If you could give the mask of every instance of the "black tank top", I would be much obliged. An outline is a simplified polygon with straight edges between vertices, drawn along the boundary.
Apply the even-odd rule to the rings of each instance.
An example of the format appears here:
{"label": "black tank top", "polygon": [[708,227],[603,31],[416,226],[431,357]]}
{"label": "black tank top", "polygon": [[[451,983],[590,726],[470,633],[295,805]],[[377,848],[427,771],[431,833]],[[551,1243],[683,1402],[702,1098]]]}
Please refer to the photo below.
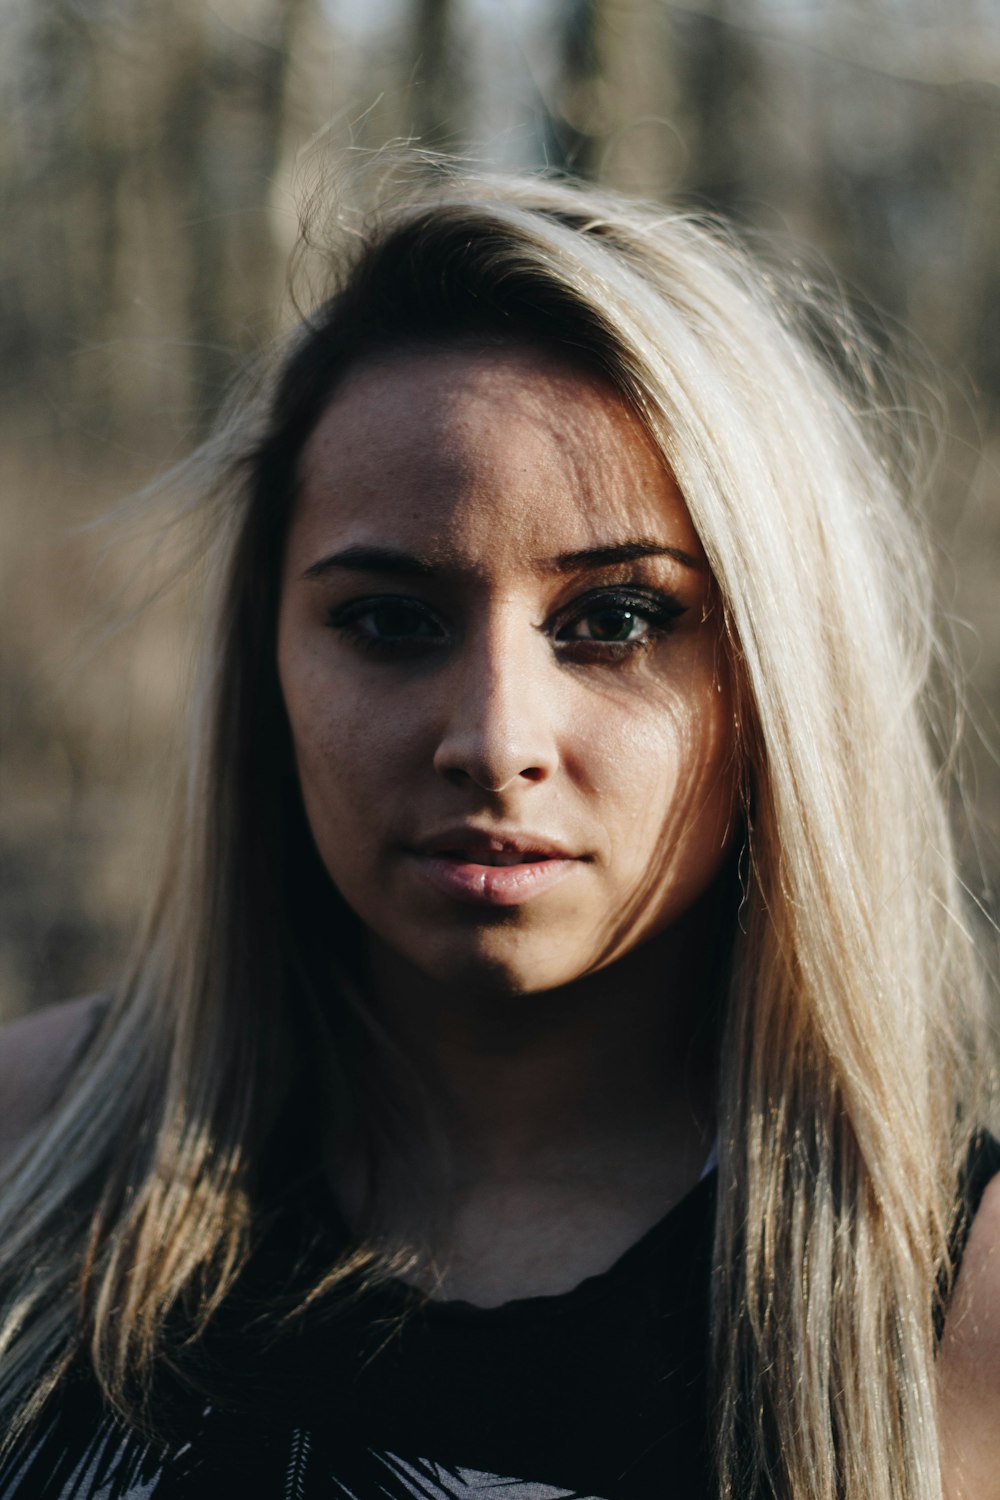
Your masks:
{"label": "black tank top", "polygon": [[[169,1396],[171,1443],[153,1447],[103,1412],[92,1382],[83,1371],[67,1379],[39,1426],[0,1472],[0,1500],[205,1500],[232,1495],[246,1500],[507,1500],[647,1500],[658,1492],[698,1500],[712,1493],[706,1381],[709,1279],[716,1185],[713,1171],[612,1267],[563,1295],[535,1297],[484,1310],[461,1302],[427,1302],[397,1282],[381,1286],[295,1325],[280,1338],[265,1334],[255,1313],[254,1274],[272,1301],[277,1267],[288,1269],[287,1242],[278,1237],[262,1251],[245,1292],[231,1301],[203,1352],[204,1397],[189,1389]],[[986,1138],[973,1155],[959,1231],[962,1240],[986,1183],[1000,1167],[1000,1146]]]}

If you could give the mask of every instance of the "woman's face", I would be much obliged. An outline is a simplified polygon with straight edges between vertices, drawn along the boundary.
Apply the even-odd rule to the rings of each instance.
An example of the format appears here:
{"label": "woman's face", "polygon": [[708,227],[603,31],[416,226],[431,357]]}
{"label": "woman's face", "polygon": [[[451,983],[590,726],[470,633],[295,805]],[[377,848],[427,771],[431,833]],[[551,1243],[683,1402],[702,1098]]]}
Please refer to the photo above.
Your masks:
{"label": "woman's face", "polygon": [[461,349],[406,352],[359,366],[331,401],[304,450],[283,568],[278,629],[278,665],[308,822],[329,876],[379,945],[433,979],[524,993],[554,988],[592,972],[677,922],[717,875],[733,832],[736,776],[732,709],[718,605],[703,552],[678,489],[639,421],[605,383],[543,351],[520,349],[479,353]]}

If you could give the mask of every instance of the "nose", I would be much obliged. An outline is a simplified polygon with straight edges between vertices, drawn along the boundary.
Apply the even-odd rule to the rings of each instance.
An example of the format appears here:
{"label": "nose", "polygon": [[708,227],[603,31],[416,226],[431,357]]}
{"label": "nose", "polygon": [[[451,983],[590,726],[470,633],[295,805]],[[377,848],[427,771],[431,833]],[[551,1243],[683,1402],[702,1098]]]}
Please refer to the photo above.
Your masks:
{"label": "nose", "polygon": [[451,782],[472,784],[493,794],[548,779],[558,764],[551,684],[547,682],[543,648],[530,624],[514,620],[487,625],[461,649],[449,684],[446,717],[434,757],[434,769]]}

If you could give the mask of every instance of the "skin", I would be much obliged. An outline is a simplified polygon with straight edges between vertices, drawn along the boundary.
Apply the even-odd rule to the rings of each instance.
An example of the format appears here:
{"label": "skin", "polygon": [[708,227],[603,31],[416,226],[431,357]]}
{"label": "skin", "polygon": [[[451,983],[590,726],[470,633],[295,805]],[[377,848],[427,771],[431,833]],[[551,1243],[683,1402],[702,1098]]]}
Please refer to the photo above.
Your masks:
{"label": "skin", "polygon": [[58,1101],[88,1038],[100,1021],[101,1003],[97,996],[87,996],[43,1008],[7,1024],[0,1035],[0,1169],[10,1159],[25,1139]]}
{"label": "skin", "polygon": [[[434,1253],[438,1285],[483,1302],[563,1287],[611,1261],[697,1178],[711,1133],[708,1083],[691,1061],[691,1034],[703,996],[707,897],[732,845],[737,765],[720,613],[703,551],[677,487],[644,429],[609,386],[540,350],[407,352],[356,369],[324,413],[304,451],[284,564],[278,627],[278,666],[308,821],[326,869],[368,933],[372,1007],[439,1103],[455,1161],[455,1191],[435,1210],[448,1226]],[[425,844],[454,829],[509,835],[557,845],[570,857],[565,879],[529,901],[498,906],[461,902],[427,879]],[[381,1166],[387,1234],[415,1233],[406,1173]],[[402,569],[358,553],[375,547],[422,560]],[[606,557],[606,551],[640,546],[656,555]],[[350,1168],[342,1169],[342,1194],[351,1208]]]}
{"label": "skin", "polygon": [[[431,1292],[491,1305],[514,1297],[561,1291],[610,1264],[697,1179],[712,1133],[710,1071],[692,1065],[692,1037],[702,1002],[712,888],[733,840],[736,773],[731,699],[712,580],[681,496],[639,423],[601,382],[536,351],[415,353],[359,368],[327,409],[304,453],[284,565],[279,625],[279,670],[308,818],[325,866],[369,933],[371,1005],[439,1106],[453,1165],[447,1193],[431,1204],[428,1261],[415,1275]],[[1000,1404],[999,1301],[1000,1182],[991,1185],[973,1229],[938,1363],[947,1500],[1000,1498],[994,1414]],[[426,833],[461,822],[541,831],[586,856],[571,878],[521,909],[463,906],[426,883],[406,851]],[[686,612],[645,648],[610,659],[567,638],[587,634],[579,601],[596,589],[625,586],[670,592]],[[411,655],[375,655],[335,623],[345,607],[388,594],[414,599],[438,622]],[[410,1161],[380,1162],[381,1226],[388,1239],[411,1244],[425,1229],[411,1185],[433,1183],[417,1130]],[[670,556],[553,572],[550,558],[639,536],[686,554],[693,567]],[[426,557],[437,572],[419,577],[317,564],[346,548],[375,545]],[[349,1159],[335,1165],[347,1217],[360,1215],[361,1193]]]}
{"label": "skin", "polygon": [[971,1229],[941,1346],[938,1368],[944,1500],[1000,1500],[1000,1274],[1000,1174],[988,1185]]}
{"label": "skin", "polygon": [[[547,359],[526,353],[426,355],[360,371],[327,411],[308,448],[286,556],[280,627],[280,669],[311,826],[330,873],[371,932],[372,1001],[442,1103],[456,1168],[441,1242],[433,1244],[435,1291],[484,1303],[562,1289],[614,1260],[697,1176],[711,1132],[709,1084],[685,1064],[699,994],[705,899],[730,837],[731,718],[710,583],[682,501],[642,432],[605,387]],[[937,1362],[945,1500],[1000,1500],[1000,1177],[989,1186],[973,1225]],[[566,891],[503,917],[453,909],[414,880],[397,848],[416,818],[546,819],[596,852],[575,893],[585,909],[577,921]],[[662,560],[594,575],[663,580],[691,606],[685,625],[628,665],[566,660],[539,624],[591,574],[557,580],[533,572],[530,559],[632,533],[638,521],[697,560],[693,572]],[[304,575],[317,558],[371,537],[424,551],[432,541],[458,572],[416,590],[460,622],[458,637],[431,666],[379,663],[329,628],[329,608],[350,594],[411,591],[398,577]],[[92,1000],[42,1010],[4,1029],[0,1058],[0,1159],[7,1159],[53,1103],[94,1021]],[[401,1173],[387,1172],[387,1229],[405,1238],[413,1220]],[[668,859],[653,831],[677,830]],[[350,1169],[340,1185],[351,1209]],[[663,771],[649,778],[646,751]]]}
{"label": "skin", "polygon": [[[279,622],[279,668],[308,818],[326,869],[374,938],[440,985],[525,995],[574,982],[678,921],[715,877],[729,843],[735,802],[732,711],[710,574],[682,498],[651,442],[611,389],[540,354],[427,353],[360,370],[326,411],[303,456],[301,492],[288,539]],[[572,877],[544,898],[500,912],[466,909],[428,886],[410,852],[440,832],[465,823],[482,830],[519,829],[563,844],[578,861]],[[631,647],[591,639],[610,590],[623,587],[669,597],[680,616],[663,629],[637,618]],[[406,651],[373,655],[331,613],[387,598],[413,601],[388,622]],[[312,573],[331,554],[373,545],[429,559],[433,577],[337,565]],[[603,567],[587,563],[557,569],[552,559],[639,538],[689,557],[687,564],[668,554]],[[387,630],[386,616],[369,611],[353,618],[366,640]]]}

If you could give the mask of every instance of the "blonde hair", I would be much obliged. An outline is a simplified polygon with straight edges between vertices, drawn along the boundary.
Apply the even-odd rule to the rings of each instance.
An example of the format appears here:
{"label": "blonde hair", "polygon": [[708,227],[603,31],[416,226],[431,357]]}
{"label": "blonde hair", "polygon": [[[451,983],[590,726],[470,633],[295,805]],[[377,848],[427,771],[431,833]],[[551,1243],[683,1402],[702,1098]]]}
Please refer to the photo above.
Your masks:
{"label": "blonde hair", "polygon": [[[734,671],[747,782],[742,894],[720,1044],[720,1156],[711,1345],[719,1493],[729,1498],[776,1494],[803,1500],[931,1500],[941,1496],[934,1394],[934,1304],[946,1287],[960,1168],[983,1107],[977,1079],[979,972],[966,926],[925,698],[937,654],[929,576],[884,452],[874,444],[877,397],[861,349],[820,316],[814,297],[778,297],[774,280],[718,230],[683,215],[552,182],[446,175],[403,193],[348,236],[329,262],[331,294],[300,327],[255,398],[238,403],[187,472],[211,499],[214,606],[194,708],[189,771],[165,876],[137,957],[68,1096],[8,1175],[0,1220],[0,1282],[4,1295],[0,1407],[23,1432],[75,1357],[89,1357],[107,1399],[135,1420],[179,1308],[194,1339],[224,1300],[249,1253],[258,1209],[257,1172],[295,1072],[297,1088],[320,1033],[327,1054],[349,1057],[339,1018],[321,1015],[316,984],[331,958],[316,945],[317,913],[348,949],[353,927],[310,850],[294,794],[273,657],[276,569],[301,445],[349,365],[372,350],[437,339],[552,343],[602,373],[641,415],[679,482],[719,586]],[[345,1110],[351,1069],[339,1069]]]}

